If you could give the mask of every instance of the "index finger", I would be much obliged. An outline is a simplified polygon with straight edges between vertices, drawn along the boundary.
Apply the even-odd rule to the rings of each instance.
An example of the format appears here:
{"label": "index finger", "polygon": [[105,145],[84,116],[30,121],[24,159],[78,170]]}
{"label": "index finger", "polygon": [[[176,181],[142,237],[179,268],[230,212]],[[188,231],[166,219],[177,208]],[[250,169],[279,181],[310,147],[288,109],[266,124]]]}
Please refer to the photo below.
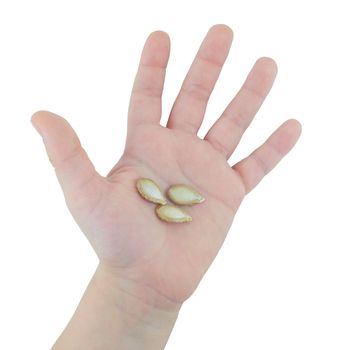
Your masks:
{"label": "index finger", "polygon": [[150,34],[145,43],[142,53],[138,69],[133,86],[129,107],[128,116],[128,131],[137,125],[145,123],[150,124],[154,124],[159,123],[162,109],[161,100],[163,89],[166,69],[169,57],[170,47],[170,38],[165,32],[157,31]]}

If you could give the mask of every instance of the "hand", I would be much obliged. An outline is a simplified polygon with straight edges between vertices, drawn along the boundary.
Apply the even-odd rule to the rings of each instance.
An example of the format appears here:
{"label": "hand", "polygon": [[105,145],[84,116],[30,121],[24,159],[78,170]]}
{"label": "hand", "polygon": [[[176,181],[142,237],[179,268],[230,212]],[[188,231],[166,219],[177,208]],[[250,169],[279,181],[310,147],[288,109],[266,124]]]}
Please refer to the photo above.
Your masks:
{"label": "hand", "polygon": [[[130,102],[126,144],[124,154],[106,177],[98,174],[82,147],[74,131],[64,119],[49,112],[41,111],[34,114],[32,122],[43,138],[50,160],[54,166],[65,196],[68,207],[79,226],[91,243],[103,266],[120,279],[133,281],[139,285],[150,289],[172,302],[180,304],[191,295],[218,252],[224,240],[241,201],[282,158],[294,145],[300,135],[300,124],[294,120],[287,121],[272,134],[267,141],[246,158],[231,167],[227,162],[272,86],[277,70],[275,62],[269,58],[261,58],[255,64],[241,89],[202,140],[196,135],[203,119],[207,103],[228,53],[232,40],[232,31],[225,25],[216,25],[209,30],[185,79],[180,92],[173,106],[166,127],[160,125],[162,92],[170,45],[168,36],[162,32],[153,32],[145,43]],[[136,191],[135,182],[140,177],[152,178],[165,193],[171,184],[183,183],[194,186],[206,199],[204,203],[188,208],[194,220],[189,223],[174,224],[160,221],[155,214],[155,205],[142,199]]]}

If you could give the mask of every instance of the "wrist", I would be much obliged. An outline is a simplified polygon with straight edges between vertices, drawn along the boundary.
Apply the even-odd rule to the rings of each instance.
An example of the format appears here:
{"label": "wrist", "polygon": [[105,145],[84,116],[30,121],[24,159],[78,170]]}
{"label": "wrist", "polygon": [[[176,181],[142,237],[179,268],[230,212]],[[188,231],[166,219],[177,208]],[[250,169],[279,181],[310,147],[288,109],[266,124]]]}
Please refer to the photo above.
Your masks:
{"label": "wrist", "polygon": [[164,334],[168,332],[168,337],[174,325],[182,304],[175,303],[151,288],[126,277],[119,276],[109,267],[100,262],[93,278],[93,286],[98,290],[98,294],[107,300],[116,310],[121,317],[125,330],[129,335],[143,331],[143,336],[146,331],[151,332],[155,330]]}
{"label": "wrist", "polygon": [[163,349],[169,337],[179,313],[181,305],[172,302],[151,288],[143,285],[130,279],[119,276],[109,267],[100,262],[93,278],[93,288],[97,289],[97,294],[106,300],[112,307],[120,319],[122,339],[126,339],[126,344],[130,344],[132,349]]}
{"label": "wrist", "polygon": [[135,350],[139,349],[152,350],[164,349],[178,315],[181,305],[172,303],[151,289],[128,279],[121,278],[104,265],[100,263],[91,281],[86,290],[80,303],[67,327],[54,345],[53,350],[92,350],[99,349],[103,350],[126,349]]}

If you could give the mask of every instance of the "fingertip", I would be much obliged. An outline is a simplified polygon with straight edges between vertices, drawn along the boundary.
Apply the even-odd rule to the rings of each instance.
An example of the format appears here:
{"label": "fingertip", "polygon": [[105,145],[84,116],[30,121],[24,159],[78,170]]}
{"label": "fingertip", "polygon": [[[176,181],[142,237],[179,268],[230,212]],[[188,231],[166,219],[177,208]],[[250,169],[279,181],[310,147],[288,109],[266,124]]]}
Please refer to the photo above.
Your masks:
{"label": "fingertip", "polygon": [[301,124],[298,120],[294,119],[287,120],[276,130],[275,135],[272,139],[276,144],[277,149],[281,154],[285,155],[294,147],[298,140],[300,136],[302,128]]}
{"label": "fingertip", "polygon": [[53,136],[53,134],[59,133],[60,134],[64,132],[64,130],[72,129],[72,128],[68,121],[64,118],[54,113],[50,112],[46,110],[39,110],[33,114],[30,121],[34,127],[39,133],[43,137],[44,141]]}
{"label": "fingertip", "polygon": [[218,43],[222,43],[220,44],[223,45],[223,49],[231,46],[233,39],[233,35],[234,35],[233,31],[228,25],[224,24],[216,24],[211,27],[210,28],[207,34],[207,36],[209,36]]}
{"label": "fingertip", "polygon": [[210,27],[209,31],[215,31],[231,37],[233,37],[234,33],[232,29],[232,28],[225,24],[219,23],[220,24],[216,24],[211,27]]}
{"label": "fingertip", "polygon": [[41,123],[41,122],[51,118],[59,118],[63,119],[63,118],[49,111],[45,110],[39,110],[32,114],[31,121],[33,123]]}
{"label": "fingertip", "polygon": [[302,129],[302,125],[300,121],[296,119],[292,118],[288,120],[290,121],[290,122],[295,124],[296,126],[300,131],[301,133]]}
{"label": "fingertip", "polygon": [[169,40],[169,36],[168,33],[162,30],[154,30],[150,35],[160,36],[161,37]]}
{"label": "fingertip", "polygon": [[141,64],[149,66],[154,67],[166,68],[169,59],[170,51],[170,40],[169,35],[165,32],[159,30],[151,33],[148,37],[145,43],[142,54],[141,59]]}
{"label": "fingertip", "polygon": [[302,124],[296,119],[291,118],[293,119],[289,119],[282,125],[285,125],[291,132],[297,136],[298,139],[302,132]]}
{"label": "fingertip", "polygon": [[169,35],[165,31],[159,30],[155,30],[148,35],[147,41],[151,41],[155,42],[158,46],[166,47],[170,47],[170,39]]}
{"label": "fingertip", "polygon": [[265,56],[258,58],[255,65],[259,65],[261,70],[262,70],[266,73],[273,76],[277,75],[278,70],[278,66],[276,62],[273,58]]}
{"label": "fingertip", "polygon": [[36,123],[37,119],[40,118],[41,118],[41,114],[45,113],[44,112],[44,111],[39,110],[41,111],[35,111],[37,112],[33,113],[30,119],[31,123],[34,123],[32,124]]}
{"label": "fingertip", "polygon": [[32,114],[30,121],[39,134],[41,135],[43,134],[42,130],[41,125],[48,116],[49,112],[45,110],[39,110]]}

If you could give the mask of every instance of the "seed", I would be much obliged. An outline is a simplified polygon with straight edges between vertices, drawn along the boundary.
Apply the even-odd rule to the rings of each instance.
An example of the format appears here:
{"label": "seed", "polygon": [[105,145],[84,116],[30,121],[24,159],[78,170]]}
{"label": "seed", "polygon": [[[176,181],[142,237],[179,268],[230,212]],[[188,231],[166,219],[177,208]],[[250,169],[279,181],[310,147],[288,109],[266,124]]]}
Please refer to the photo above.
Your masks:
{"label": "seed", "polygon": [[192,217],[184,211],[176,206],[167,204],[167,205],[158,206],[156,209],[156,212],[159,218],[164,221],[177,223],[188,222],[192,221]]}
{"label": "seed", "polygon": [[166,200],[157,184],[153,181],[147,178],[141,178],[136,182],[137,189],[141,196],[147,200],[151,202],[161,204],[163,205],[167,203],[167,200]]}
{"label": "seed", "polygon": [[168,193],[169,198],[175,203],[181,205],[191,205],[201,203],[206,199],[201,195],[193,188],[189,186],[180,184],[178,185],[174,185],[169,188]]}

